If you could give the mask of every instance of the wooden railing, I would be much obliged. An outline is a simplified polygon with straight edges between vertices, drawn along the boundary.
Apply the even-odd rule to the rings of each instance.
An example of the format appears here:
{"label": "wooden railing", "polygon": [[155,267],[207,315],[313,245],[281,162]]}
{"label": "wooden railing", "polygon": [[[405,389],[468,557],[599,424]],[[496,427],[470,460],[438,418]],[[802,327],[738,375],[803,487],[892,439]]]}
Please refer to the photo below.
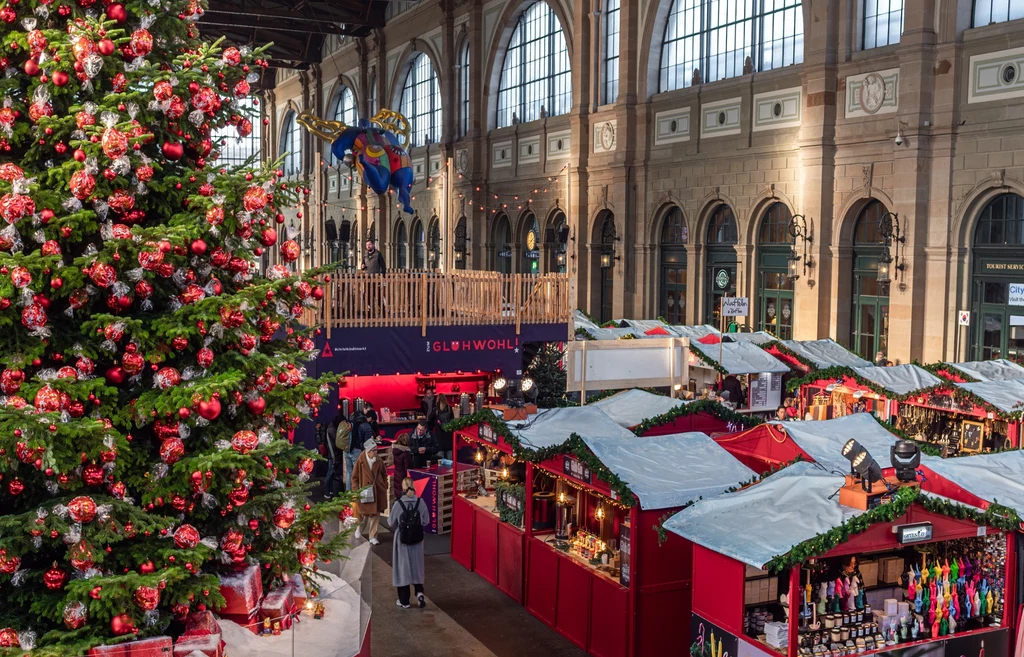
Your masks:
{"label": "wooden railing", "polygon": [[325,327],[329,337],[332,329],[377,327],[418,326],[425,333],[427,326],[514,324],[518,333],[521,325],[531,323],[569,323],[571,319],[568,280],[566,274],[514,275],[477,271],[462,271],[446,274],[416,271],[399,271],[377,276],[358,272],[337,271],[325,285],[325,294],[322,305],[308,309],[304,317],[305,323]]}

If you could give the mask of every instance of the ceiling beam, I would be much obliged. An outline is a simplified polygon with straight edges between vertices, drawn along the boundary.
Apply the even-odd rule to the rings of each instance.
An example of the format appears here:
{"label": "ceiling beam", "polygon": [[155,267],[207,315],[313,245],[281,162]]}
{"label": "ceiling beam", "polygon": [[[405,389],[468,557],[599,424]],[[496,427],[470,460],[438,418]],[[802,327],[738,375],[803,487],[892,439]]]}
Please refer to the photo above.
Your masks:
{"label": "ceiling beam", "polygon": [[354,11],[348,8],[331,3],[325,3],[321,5],[307,5],[300,10],[282,10],[274,9],[264,6],[254,7],[218,2],[207,9],[205,13],[240,15],[258,18],[264,18],[294,20],[302,20],[307,22],[329,24],[347,23],[375,27],[380,27],[384,24],[371,24],[368,16],[369,7],[364,8],[360,11]]}
{"label": "ceiling beam", "polygon": [[309,25],[302,25],[303,21],[285,21],[279,20],[274,23],[264,23],[256,19],[251,19],[241,16],[237,16],[222,18],[217,17],[211,18],[204,16],[199,23],[204,25],[243,29],[251,28],[265,31],[272,34],[278,32],[286,32],[307,35],[311,33],[319,33],[345,35],[349,33],[346,29],[340,26],[318,24],[315,29],[311,30]]}

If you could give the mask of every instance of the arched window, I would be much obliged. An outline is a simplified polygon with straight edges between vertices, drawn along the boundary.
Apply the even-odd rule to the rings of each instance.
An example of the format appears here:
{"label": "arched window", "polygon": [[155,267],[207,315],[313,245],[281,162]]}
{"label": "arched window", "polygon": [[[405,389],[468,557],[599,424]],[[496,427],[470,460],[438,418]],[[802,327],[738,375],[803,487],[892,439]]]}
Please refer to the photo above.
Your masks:
{"label": "arched window", "polygon": [[[332,110],[331,115],[333,120],[342,122],[349,126],[353,126],[357,124],[358,120],[354,94],[349,87],[342,85],[335,94],[332,103]],[[328,154],[328,161],[331,166],[337,166],[338,160],[331,151],[331,144],[327,142],[326,147]]]}
{"label": "arched window", "polygon": [[548,228],[545,232],[546,246],[548,256],[547,272],[566,273],[567,245],[569,230],[564,212],[558,211],[549,219]]}
{"label": "arched window", "polygon": [[776,0],[762,3],[749,0],[723,0],[716,2],[697,0],[673,0],[669,14],[662,44],[659,91],[664,92],[691,86],[695,69],[699,69],[704,83],[743,75],[746,57],[750,57],[755,71],[763,71],[803,63],[803,14],[800,0]]}
{"label": "arched window", "polygon": [[397,267],[403,270],[408,268],[408,239],[406,227],[404,221],[398,223],[396,242],[396,259]]}
{"label": "arched window", "polygon": [[511,244],[512,236],[511,224],[506,214],[502,213],[496,217],[493,226],[493,260],[495,271],[505,274],[512,274],[512,248]]}
{"label": "arched window", "polygon": [[619,83],[619,43],[620,21],[620,0],[606,0],[604,18],[604,77],[603,100],[605,104],[615,103],[618,93]]}
{"label": "arched window", "polygon": [[661,284],[659,314],[670,324],[686,324],[685,316],[687,299],[687,258],[686,245],[688,241],[688,228],[681,209],[674,207],[665,217],[660,236],[660,278]]}
{"label": "arched window", "polygon": [[421,220],[417,218],[413,221],[411,233],[412,249],[413,254],[412,259],[412,266],[414,270],[421,270],[425,268],[426,262],[426,251],[425,234],[423,224]]}
{"label": "arched window", "polygon": [[436,269],[440,268],[441,250],[441,238],[439,220],[435,215],[430,221],[428,234],[429,238],[427,253],[428,269]]}
{"label": "arched window", "polygon": [[369,118],[375,116],[378,110],[377,93],[377,82],[375,73],[370,73],[368,85],[368,104]]}
{"label": "arched window", "polygon": [[439,142],[441,137],[442,123],[442,107],[440,90],[437,77],[429,57],[421,52],[415,54],[409,65],[401,100],[401,113],[409,120],[411,128],[411,146],[417,146]]}
{"label": "arched window", "polygon": [[889,319],[889,291],[890,285],[887,275],[879,279],[879,262],[887,257],[887,251],[884,226],[888,220],[888,210],[880,201],[872,200],[860,211],[855,225],[853,244],[853,304],[851,322],[852,347],[860,356],[874,362],[878,353],[886,356]]}
{"label": "arched window", "polygon": [[497,123],[498,128],[512,125],[515,121],[524,122],[540,119],[542,115],[555,116],[568,113],[571,103],[571,75],[569,59],[562,27],[557,17],[546,2],[540,1],[530,6],[519,19],[506,52],[502,69],[498,96]]}
{"label": "arched window", "polygon": [[599,318],[602,323],[613,320],[614,304],[614,283],[616,258],[615,254],[616,238],[616,231],[613,214],[606,210],[601,221],[600,246],[600,251],[598,259],[599,287]]}
{"label": "arched window", "polygon": [[238,102],[236,112],[248,120],[250,132],[247,136],[242,136],[237,126],[225,126],[214,130],[212,134],[212,140],[219,149],[219,156],[216,161],[218,166],[233,167],[240,166],[253,157],[253,163],[259,163],[262,129],[261,110],[263,105],[255,106],[253,98],[246,98]]}
{"label": "arched window", "polygon": [[466,262],[469,255],[467,245],[468,247],[467,221],[464,215],[458,219],[454,233],[454,247],[453,251],[454,263],[454,268],[458,270],[466,270]]}
{"label": "arched window", "polygon": [[1019,362],[1024,361],[1024,326],[1018,326],[1016,319],[1021,313],[1020,272],[1024,267],[1024,197],[1014,194],[1002,194],[991,201],[980,213],[974,235],[973,248],[972,312],[974,316],[971,323],[971,356],[978,359],[1009,358]]}
{"label": "arched window", "polygon": [[863,0],[863,30],[862,49],[866,50],[899,43],[903,29],[904,15],[904,0]]}
{"label": "arched window", "polygon": [[467,135],[469,131],[470,97],[470,43],[467,41],[462,48],[460,56],[459,79],[460,107],[459,126],[459,135],[463,137]]}
{"label": "arched window", "polygon": [[764,214],[758,234],[757,279],[758,284],[756,326],[757,330],[768,331],[781,340],[793,338],[794,279],[790,276],[789,265],[792,256],[795,237],[790,229],[792,215],[787,206],[778,202],[771,205]]}
{"label": "arched window", "polygon": [[722,329],[721,298],[728,296],[737,296],[738,257],[735,246],[738,241],[737,225],[733,211],[728,205],[722,204],[715,209],[709,221],[706,234],[705,289],[705,298],[704,321]]}
{"label": "arched window", "polygon": [[279,154],[285,156],[283,168],[285,175],[289,177],[297,176],[302,173],[302,137],[299,125],[296,120],[296,111],[289,111],[286,115],[282,127]]}
{"label": "arched window", "polygon": [[539,274],[541,237],[539,223],[535,214],[531,213],[522,221],[522,234],[520,244],[522,259],[520,273],[525,274]]}
{"label": "arched window", "polygon": [[973,27],[979,27],[991,24],[1024,18],[1024,0],[974,0]]}

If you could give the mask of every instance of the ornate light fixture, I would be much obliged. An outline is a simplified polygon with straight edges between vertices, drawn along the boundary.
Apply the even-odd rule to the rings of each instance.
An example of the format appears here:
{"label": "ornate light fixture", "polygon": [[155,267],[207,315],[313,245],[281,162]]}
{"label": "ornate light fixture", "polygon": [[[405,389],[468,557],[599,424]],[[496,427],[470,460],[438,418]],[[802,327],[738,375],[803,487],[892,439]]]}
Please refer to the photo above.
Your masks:
{"label": "ornate light fixture", "polygon": [[789,256],[789,277],[794,280],[798,279],[801,274],[806,274],[808,269],[813,269],[815,265],[813,258],[809,251],[809,245],[813,243],[813,237],[805,216],[800,213],[791,217],[788,227],[789,232],[795,239],[799,239],[802,246],[802,255],[797,251],[795,242]]}
{"label": "ornate light fixture", "polygon": [[879,283],[889,283],[892,277],[892,270],[895,269],[895,277],[899,282],[901,272],[905,271],[905,264],[901,254],[901,246],[905,244],[906,238],[901,233],[901,229],[897,213],[887,212],[879,220],[879,229],[884,246],[882,253],[878,260],[877,279]]}

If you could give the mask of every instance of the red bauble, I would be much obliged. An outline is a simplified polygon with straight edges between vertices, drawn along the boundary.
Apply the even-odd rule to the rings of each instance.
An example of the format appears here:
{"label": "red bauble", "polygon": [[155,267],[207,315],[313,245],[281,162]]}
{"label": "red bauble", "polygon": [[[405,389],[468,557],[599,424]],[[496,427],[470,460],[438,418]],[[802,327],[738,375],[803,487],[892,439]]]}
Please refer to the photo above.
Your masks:
{"label": "red bauble", "polygon": [[119,636],[136,632],[139,631],[135,627],[131,618],[126,614],[122,614],[111,618],[111,629],[114,634]]}
{"label": "red bauble", "polygon": [[123,368],[115,366],[108,369],[105,374],[105,379],[109,384],[117,386],[123,384],[127,377],[127,374]]}
{"label": "red bauble", "polygon": [[308,457],[301,459],[298,463],[298,468],[299,472],[307,475],[312,473],[314,467],[314,463],[313,459]]}
{"label": "red bauble", "polygon": [[162,153],[168,160],[175,161],[180,160],[184,154],[184,146],[178,142],[165,141],[162,146]]}
{"label": "red bauble", "polygon": [[141,28],[135,30],[132,34],[130,40],[130,46],[133,53],[139,57],[145,57],[152,51],[153,45],[153,36],[148,30]]}
{"label": "red bauble", "polygon": [[147,561],[142,564],[140,564],[139,569],[140,574],[150,574],[155,572],[155,566],[151,561]]}
{"label": "red bauble", "polygon": [[114,127],[109,127],[104,132],[101,139],[101,144],[104,154],[111,159],[115,159],[126,154],[129,148],[129,142],[126,135]]}
{"label": "red bauble", "polygon": [[0,573],[10,575],[17,571],[21,562],[20,558],[15,556],[8,556],[5,550],[0,549]]}
{"label": "red bauble", "polygon": [[251,186],[243,193],[243,206],[247,212],[257,212],[265,208],[268,202],[268,194],[262,187],[256,186]]}
{"label": "red bauble", "polygon": [[200,239],[196,239],[190,244],[191,251],[193,255],[201,256],[205,254],[207,250],[207,245],[205,241]]}
{"label": "red bauble", "polygon": [[73,601],[66,604],[63,609],[62,615],[65,626],[72,630],[80,629],[88,620],[88,610],[85,604],[79,601]]}
{"label": "red bauble", "polygon": [[19,641],[17,631],[9,627],[0,630],[0,647],[12,647],[14,648],[19,647]]}
{"label": "red bauble", "polygon": [[177,369],[170,367],[163,367],[154,376],[154,381],[160,389],[164,390],[178,386],[181,382],[181,376]]}
{"label": "red bauble", "polygon": [[85,496],[79,496],[72,499],[67,505],[70,516],[76,522],[85,524],[90,522],[96,517],[97,507],[95,502],[91,497]]}
{"label": "red bauble", "polygon": [[106,10],[107,17],[119,23],[123,23],[127,20],[128,16],[124,6],[117,3],[113,3],[108,6]]}
{"label": "red bauble", "polygon": [[286,240],[280,247],[280,252],[283,259],[287,262],[292,262],[298,259],[301,253],[301,249],[298,243],[294,240]]}
{"label": "red bauble", "polygon": [[247,430],[243,430],[235,433],[231,441],[233,449],[238,453],[245,454],[258,447],[259,441],[257,434],[255,432]]}
{"label": "red bauble", "polygon": [[55,85],[55,86],[60,87],[66,86],[69,81],[69,77],[68,74],[62,71],[54,71],[52,75],[51,74],[51,79]]}
{"label": "red bauble", "polygon": [[194,527],[188,524],[184,524],[176,529],[173,536],[175,545],[180,549],[194,549],[199,542],[200,538],[198,530]]}
{"label": "red bauble", "polygon": [[270,247],[277,243],[278,236],[277,231],[272,228],[265,228],[260,235],[260,243],[266,247]]}
{"label": "red bauble", "polygon": [[134,593],[133,597],[135,604],[145,611],[150,611],[155,609],[159,605],[160,597],[159,589],[148,586],[140,586]]}
{"label": "red bauble", "polygon": [[12,496],[17,496],[21,494],[24,490],[24,483],[20,479],[16,478],[11,480],[8,484],[8,488],[9,492]]}
{"label": "red bauble", "polygon": [[82,480],[85,485],[91,487],[103,485],[104,474],[102,468],[98,465],[94,463],[84,466],[82,473]]}
{"label": "red bauble", "polygon": [[180,438],[172,437],[163,441],[160,448],[160,457],[166,464],[171,465],[181,459],[185,452],[184,445]]}
{"label": "red bauble", "polygon": [[94,192],[96,183],[93,175],[84,170],[80,170],[72,174],[70,181],[70,188],[74,196],[80,200],[85,200]]}
{"label": "red bauble", "polygon": [[126,353],[122,358],[122,368],[129,374],[133,375],[141,372],[145,365],[145,358],[140,354],[136,352],[131,353]]}
{"label": "red bauble", "polygon": [[115,44],[109,39],[103,39],[98,42],[98,49],[100,53],[105,56],[109,56],[112,55],[115,49]]}
{"label": "red bauble", "polygon": [[54,562],[51,568],[45,571],[43,575],[43,580],[46,587],[50,590],[59,590],[63,588],[67,580],[67,573],[59,568],[56,562]]}
{"label": "red bauble", "polygon": [[94,564],[94,558],[90,546],[83,540],[70,549],[69,554],[69,561],[73,568],[80,572],[84,572],[90,569]]}
{"label": "red bauble", "polygon": [[291,527],[295,520],[295,511],[293,507],[281,506],[274,511],[273,521],[276,526],[283,529],[287,529]]}
{"label": "red bauble", "polygon": [[250,412],[255,415],[261,415],[265,412],[266,406],[266,400],[262,397],[257,397],[256,399],[246,402],[246,406],[249,411]]}
{"label": "red bauble", "polygon": [[323,526],[319,523],[315,523],[310,527],[309,532],[309,540],[314,543],[322,540],[324,536],[324,530]]}
{"label": "red bauble", "polygon": [[318,286],[314,286],[311,291],[311,297],[315,300],[322,300],[324,296],[324,291],[322,287]]}
{"label": "red bauble", "polygon": [[318,556],[314,546],[311,545],[304,550],[301,550],[297,552],[298,559],[301,565],[309,567],[316,563]]}
{"label": "red bauble", "polygon": [[217,398],[211,398],[213,399],[200,401],[198,405],[198,411],[201,417],[209,421],[215,420],[221,412],[221,404]]}
{"label": "red bauble", "polygon": [[214,359],[214,351],[208,347],[202,347],[197,354],[197,363],[205,369],[209,368],[212,364]]}

